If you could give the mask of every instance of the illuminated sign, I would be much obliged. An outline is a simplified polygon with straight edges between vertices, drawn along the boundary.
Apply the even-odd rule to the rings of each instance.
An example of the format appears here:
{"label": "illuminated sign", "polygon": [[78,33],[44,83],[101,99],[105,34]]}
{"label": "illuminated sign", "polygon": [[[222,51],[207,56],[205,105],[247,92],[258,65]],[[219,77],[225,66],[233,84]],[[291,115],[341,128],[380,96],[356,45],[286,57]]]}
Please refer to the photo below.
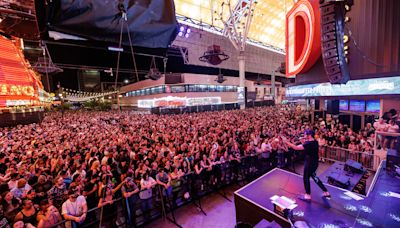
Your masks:
{"label": "illuminated sign", "polygon": [[286,17],[286,75],[293,75],[305,72],[313,66],[321,55],[320,25],[320,13],[318,0],[299,0],[288,13]]}
{"label": "illuminated sign", "polygon": [[[43,88],[39,78],[33,71],[29,69],[29,65],[24,58],[23,54],[19,48],[15,46],[12,40],[6,38],[0,35],[0,108],[14,106],[23,106],[40,105],[41,101],[45,101],[44,98],[40,100],[39,89]],[[42,94],[44,97],[45,93],[43,90]]]}
{"label": "illuminated sign", "polygon": [[243,87],[237,87],[237,97],[238,103],[243,104],[244,104],[245,100],[245,88]]}
{"label": "illuminated sign", "polygon": [[164,107],[174,107],[191,106],[210,105],[221,104],[221,97],[199,97],[193,98],[168,96],[168,97],[159,98],[142,100],[138,100],[138,107],[141,108]]}
{"label": "illuminated sign", "polygon": [[289,86],[286,90],[286,97],[308,97],[331,96],[344,96],[367,95],[391,95],[400,94],[400,76],[396,77],[390,77],[369,79],[357,80],[352,80],[344,84],[335,84],[327,83],[313,84],[293,86]]}
{"label": "illuminated sign", "polygon": [[21,96],[36,97],[37,95],[33,86],[28,86],[14,85],[4,84],[0,84],[0,96]]}

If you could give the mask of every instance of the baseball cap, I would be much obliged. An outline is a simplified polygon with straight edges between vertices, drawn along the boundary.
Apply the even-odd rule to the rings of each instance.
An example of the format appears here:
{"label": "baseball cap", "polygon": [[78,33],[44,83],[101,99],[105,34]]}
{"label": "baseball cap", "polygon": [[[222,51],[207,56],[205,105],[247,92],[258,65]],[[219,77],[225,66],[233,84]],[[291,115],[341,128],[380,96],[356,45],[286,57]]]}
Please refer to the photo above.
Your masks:
{"label": "baseball cap", "polygon": [[315,133],[313,130],[305,130],[304,134],[306,135],[310,135],[314,137]]}

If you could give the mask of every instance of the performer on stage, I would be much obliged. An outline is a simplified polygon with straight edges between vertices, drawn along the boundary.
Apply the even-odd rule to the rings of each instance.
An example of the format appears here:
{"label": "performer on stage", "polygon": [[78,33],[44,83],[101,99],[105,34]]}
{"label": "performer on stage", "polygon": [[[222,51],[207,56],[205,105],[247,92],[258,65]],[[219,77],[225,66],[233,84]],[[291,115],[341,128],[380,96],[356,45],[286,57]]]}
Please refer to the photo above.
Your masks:
{"label": "performer on stage", "polygon": [[305,135],[301,145],[296,145],[286,140],[285,139],[285,143],[290,147],[295,150],[305,150],[305,156],[304,173],[303,178],[306,194],[300,198],[303,200],[310,202],[311,198],[310,178],[311,176],[316,183],[323,191],[323,197],[324,197],[330,200],[331,196],[327,189],[321,181],[316,175],[316,171],[318,167],[318,159],[319,161],[318,154],[319,148],[318,142],[314,138],[314,131],[310,130],[305,130]]}

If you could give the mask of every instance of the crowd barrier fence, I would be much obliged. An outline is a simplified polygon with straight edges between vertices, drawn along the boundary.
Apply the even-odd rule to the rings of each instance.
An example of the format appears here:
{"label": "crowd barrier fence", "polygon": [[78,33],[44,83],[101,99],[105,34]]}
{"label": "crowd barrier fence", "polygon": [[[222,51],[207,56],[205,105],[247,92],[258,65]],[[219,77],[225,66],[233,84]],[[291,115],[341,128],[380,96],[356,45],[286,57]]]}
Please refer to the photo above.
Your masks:
{"label": "crowd barrier fence", "polygon": [[[269,153],[253,154],[242,157],[239,162],[234,160],[214,165],[211,171],[204,171],[199,174],[192,172],[185,175],[177,181],[168,190],[158,184],[153,188],[151,197],[146,199],[140,197],[140,192],[133,195],[129,200],[119,195],[113,202],[113,210],[101,208],[96,207],[88,210],[87,218],[82,224],[72,223],[70,227],[77,228],[102,227],[140,227],[151,222],[160,217],[167,219],[179,227],[180,226],[174,215],[174,210],[179,207],[192,203],[198,208],[201,214],[208,215],[203,209],[201,203],[201,199],[205,196],[211,193],[217,193],[226,199],[230,201],[225,192],[225,188],[230,185],[237,184],[242,186],[260,176],[275,167],[285,168],[294,170],[294,163],[299,160],[302,160],[304,155],[302,152],[288,151],[290,152],[273,154]],[[359,152],[354,152],[341,148],[325,147],[325,153],[322,157],[328,160],[345,162],[348,159],[352,159],[361,163],[368,169],[372,169],[373,163],[380,162],[379,158],[371,154]],[[53,226],[62,228],[66,226],[67,220]]]}

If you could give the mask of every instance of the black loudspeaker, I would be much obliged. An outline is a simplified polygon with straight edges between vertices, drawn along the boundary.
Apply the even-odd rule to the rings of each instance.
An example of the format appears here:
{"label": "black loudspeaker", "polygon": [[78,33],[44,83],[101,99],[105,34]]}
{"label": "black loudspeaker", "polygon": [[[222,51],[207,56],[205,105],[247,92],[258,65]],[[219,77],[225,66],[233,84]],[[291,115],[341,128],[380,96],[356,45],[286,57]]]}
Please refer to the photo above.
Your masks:
{"label": "black loudspeaker", "polygon": [[350,178],[349,178],[343,173],[332,173],[332,174],[328,176],[328,183],[335,186],[346,189],[350,186]]}
{"label": "black loudspeaker", "polygon": [[320,108],[320,100],[315,100],[315,110],[319,110]]}
{"label": "black loudspeaker", "polygon": [[345,84],[350,79],[350,75],[347,63],[348,60],[346,56],[347,52],[344,42],[345,28],[345,14],[346,12],[345,5],[348,4],[347,1],[328,1],[320,0],[321,30],[321,43],[322,55],[325,71],[331,84]]}
{"label": "black loudspeaker", "polygon": [[364,172],[364,168],[363,168],[362,164],[359,163],[353,160],[349,159],[350,160],[347,160],[344,166],[344,170],[347,171],[354,173],[362,173]]}
{"label": "black loudspeaker", "polygon": [[395,166],[399,166],[400,168],[400,153],[397,151],[392,149],[388,149],[387,154],[386,169],[390,171],[391,171],[395,170]]}
{"label": "black loudspeaker", "polygon": [[339,100],[328,100],[327,103],[327,113],[330,114],[336,115],[339,114]]}

